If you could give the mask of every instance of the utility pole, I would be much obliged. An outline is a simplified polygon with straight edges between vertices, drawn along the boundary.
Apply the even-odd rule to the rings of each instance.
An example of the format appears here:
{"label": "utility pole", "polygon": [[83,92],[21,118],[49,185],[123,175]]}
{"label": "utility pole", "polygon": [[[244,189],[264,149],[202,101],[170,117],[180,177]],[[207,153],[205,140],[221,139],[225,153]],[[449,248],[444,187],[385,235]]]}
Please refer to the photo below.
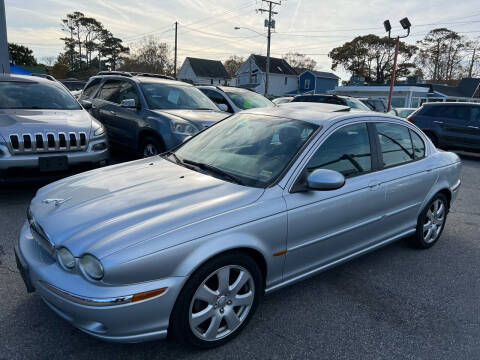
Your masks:
{"label": "utility pole", "polygon": [[4,74],[10,74],[10,67],[8,47],[7,32],[6,23],[5,4],[4,0],[0,0],[0,72]]}
{"label": "utility pole", "polygon": [[177,35],[178,23],[176,20],[175,25],[175,41],[174,58],[174,77],[176,80],[177,76]]}
{"label": "utility pole", "polygon": [[279,13],[272,11],[273,5],[281,5],[281,1],[277,2],[269,0],[261,0],[268,4],[268,9],[263,9],[261,8],[257,10],[263,13],[264,12],[268,12],[269,15],[268,20],[265,21],[265,25],[267,28],[267,52],[266,65],[265,84],[265,88],[264,95],[267,96],[268,94],[269,79],[270,67],[270,53],[271,33],[271,29],[275,27],[275,22],[271,16]]}
{"label": "utility pole", "polygon": [[473,77],[472,76],[474,63],[475,63],[476,52],[477,48],[473,48],[473,52],[471,61],[469,69],[469,78]]}

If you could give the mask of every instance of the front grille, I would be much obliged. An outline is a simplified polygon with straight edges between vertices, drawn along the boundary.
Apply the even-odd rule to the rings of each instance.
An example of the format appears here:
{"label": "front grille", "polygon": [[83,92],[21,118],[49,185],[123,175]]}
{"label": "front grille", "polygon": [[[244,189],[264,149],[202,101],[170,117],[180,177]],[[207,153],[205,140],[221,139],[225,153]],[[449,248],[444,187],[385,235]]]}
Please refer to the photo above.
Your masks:
{"label": "front grille", "polygon": [[65,133],[61,132],[57,133],[50,132],[46,133],[40,133],[32,134],[28,133],[19,135],[20,134],[11,134],[9,137],[11,150],[15,154],[38,153],[56,152],[75,151],[84,151],[87,147],[88,143],[86,133],[84,132],[73,132]]}

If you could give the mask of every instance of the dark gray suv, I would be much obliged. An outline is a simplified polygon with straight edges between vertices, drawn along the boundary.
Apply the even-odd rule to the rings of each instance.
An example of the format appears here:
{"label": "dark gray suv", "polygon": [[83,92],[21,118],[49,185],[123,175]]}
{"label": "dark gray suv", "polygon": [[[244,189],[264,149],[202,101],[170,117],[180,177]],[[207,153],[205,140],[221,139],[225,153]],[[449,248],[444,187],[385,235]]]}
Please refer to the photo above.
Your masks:
{"label": "dark gray suv", "polygon": [[113,146],[133,151],[141,157],[146,157],[158,154],[174,147],[206,127],[230,115],[219,110],[217,106],[206,96],[192,85],[162,75],[119,72],[100,72],[97,76],[91,77],[84,89],[80,100],[82,104],[94,117],[105,125],[110,140]]}
{"label": "dark gray suv", "polygon": [[435,146],[446,149],[456,149],[476,152],[480,152],[480,104],[476,103],[465,103],[444,102],[440,103],[427,103],[415,112],[410,115],[407,119],[422,129],[425,133],[431,139]]}

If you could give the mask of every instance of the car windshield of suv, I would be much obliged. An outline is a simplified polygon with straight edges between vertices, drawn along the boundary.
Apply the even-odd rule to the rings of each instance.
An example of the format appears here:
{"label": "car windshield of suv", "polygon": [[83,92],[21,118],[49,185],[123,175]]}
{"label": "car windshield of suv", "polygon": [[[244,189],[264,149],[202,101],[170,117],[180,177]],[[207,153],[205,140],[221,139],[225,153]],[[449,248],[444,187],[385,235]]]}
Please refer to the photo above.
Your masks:
{"label": "car windshield of suv", "polygon": [[252,91],[244,90],[226,89],[224,91],[228,97],[232,100],[237,107],[243,110],[253,108],[273,107],[274,105],[272,102],[263,96]]}
{"label": "car windshield of suv", "polygon": [[205,130],[185,143],[173,153],[168,158],[192,169],[232,182],[247,186],[264,188],[274,182],[302,147],[311,137],[319,125],[303,121],[250,114],[238,114],[224,120]]}
{"label": "car windshield of suv", "polygon": [[351,108],[367,111],[371,111],[371,109],[366,105],[359,100],[355,98],[343,98],[348,106]]}
{"label": "car windshield of suv", "polygon": [[193,86],[181,85],[174,85],[162,83],[142,83],[141,86],[142,89],[150,109],[177,109],[200,110],[213,110],[218,111],[218,107],[204,94],[199,90]]}
{"label": "car windshield of suv", "polygon": [[0,84],[0,109],[42,109],[65,110],[81,110],[82,108],[72,96],[67,89],[54,84],[40,83],[32,81],[2,81]]}

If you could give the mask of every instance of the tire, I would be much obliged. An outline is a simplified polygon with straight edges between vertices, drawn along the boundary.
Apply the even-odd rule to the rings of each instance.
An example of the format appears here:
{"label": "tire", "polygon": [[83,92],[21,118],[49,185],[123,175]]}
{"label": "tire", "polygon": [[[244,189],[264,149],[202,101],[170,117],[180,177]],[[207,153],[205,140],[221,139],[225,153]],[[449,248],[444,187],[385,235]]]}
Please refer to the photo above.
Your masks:
{"label": "tire", "polygon": [[[239,334],[249,321],[257,308],[263,293],[263,279],[258,265],[251,257],[242,252],[231,252],[215,258],[201,266],[188,280],[178,297],[171,316],[169,333],[175,340],[188,345],[201,348],[211,348],[219,346],[229,341]],[[227,273],[229,277],[228,287],[220,278],[226,279]]]}
{"label": "tire", "polygon": [[409,239],[411,244],[416,247],[422,249],[426,249],[432,247],[439,239],[443,231],[448,213],[448,201],[445,195],[438,193],[432,199],[420,214],[418,219],[416,233]]}
{"label": "tire", "polygon": [[152,156],[154,156],[160,154],[165,151],[164,150],[164,146],[161,140],[160,141],[157,137],[151,136],[145,136],[140,143],[138,156],[141,158],[146,158]]}

